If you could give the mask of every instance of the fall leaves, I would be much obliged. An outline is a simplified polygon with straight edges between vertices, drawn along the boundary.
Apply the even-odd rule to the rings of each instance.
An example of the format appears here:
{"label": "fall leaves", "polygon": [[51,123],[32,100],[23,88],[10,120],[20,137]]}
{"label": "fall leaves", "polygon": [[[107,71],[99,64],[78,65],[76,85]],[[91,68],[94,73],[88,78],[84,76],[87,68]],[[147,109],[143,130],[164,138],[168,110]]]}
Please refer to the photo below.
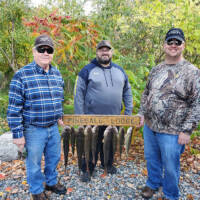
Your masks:
{"label": "fall leaves", "polygon": [[46,14],[46,17],[41,18],[34,16],[32,20],[30,21],[23,19],[25,26],[29,28],[33,37],[36,37],[41,34],[47,34],[51,36],[55,42],[56,49],[55,53],[56,53],[56,64],[65,63],[69,60],[73,63],[77,64],[76,61],[80,60],[85,53],[85,48],[91,49],[95,50],[97,42],[99,35],[98,30],[98,26],[94,24],[91,20],[84,18],[77,19],[73,18],[72,20],[71,16],[67,16],[59,15],[57,9],[50,14]]}

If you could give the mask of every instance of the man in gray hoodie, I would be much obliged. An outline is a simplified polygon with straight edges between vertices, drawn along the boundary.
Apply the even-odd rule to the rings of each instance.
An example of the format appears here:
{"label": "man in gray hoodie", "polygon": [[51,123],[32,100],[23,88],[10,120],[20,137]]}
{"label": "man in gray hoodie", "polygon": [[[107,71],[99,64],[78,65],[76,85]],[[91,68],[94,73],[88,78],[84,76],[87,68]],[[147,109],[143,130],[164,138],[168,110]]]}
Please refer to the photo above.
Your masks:
{"label": "man in gray hoodie", "polygon": [[[132,96],[131,87],[129,83],[128,78],[124,70],[119,66],[111,61],[113,52],[110,42],[106,40],[102,40],[97,46],[96,53],[96,58],[94,59],[79,72],[76,82],[74,90],[74,102],[75,114],[83,114],[106,115],[120,115],[122,108],[122,102],[124,102],[125,108],[125,115],[131,115],[133,107],[133,100]],[[102,125],[99,129],[98,139],[96,161],[98,157],[98,153],[100,152],[101,163],[104,167],[103,144],[103,134],[106,127]],[[116,173],[116,169],[113,165],[113,154],[111,149],[111,156],[110,154],[108,173]],[[83,175],[81,180],[85,181],[89,180],[87,172],[85,172],[85,167],[83,167]],[[93,171],[94,167],[91,161],[90,170]]]}

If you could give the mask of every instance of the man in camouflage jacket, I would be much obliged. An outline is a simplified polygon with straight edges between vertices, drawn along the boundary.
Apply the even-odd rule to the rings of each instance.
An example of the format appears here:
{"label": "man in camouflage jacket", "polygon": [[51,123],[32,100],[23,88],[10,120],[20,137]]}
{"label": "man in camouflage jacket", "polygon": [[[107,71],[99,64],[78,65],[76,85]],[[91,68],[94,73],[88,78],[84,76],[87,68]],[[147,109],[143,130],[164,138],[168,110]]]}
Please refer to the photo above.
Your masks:
{"label": "man in camouflage jacket", "polygon": [[142,196],[147,199],[152,197],[156,190],[162,186],[164,195],[163,199],[177,200],[179,197],[179,187],[178,189],[180,170],[180,157],[184,150],[185,145],[190,141],[190,136],[192,132],[197,125],[198,121],[199,93],[200,85],[199,81],[200,77],[200,70],[184,59],[182,53],[185,47],[185,39],[183,31],[178,28],[172,28],[167,33],[164,44],[165,61],[154,67],[150,73],[147,84],[142,96],[141,105],[139,112],[139,116],[141,117],[140,126],[145,122],[143,134],[144,134],[144,152],[147,163],[148,177],[146,184],[142,191]]}

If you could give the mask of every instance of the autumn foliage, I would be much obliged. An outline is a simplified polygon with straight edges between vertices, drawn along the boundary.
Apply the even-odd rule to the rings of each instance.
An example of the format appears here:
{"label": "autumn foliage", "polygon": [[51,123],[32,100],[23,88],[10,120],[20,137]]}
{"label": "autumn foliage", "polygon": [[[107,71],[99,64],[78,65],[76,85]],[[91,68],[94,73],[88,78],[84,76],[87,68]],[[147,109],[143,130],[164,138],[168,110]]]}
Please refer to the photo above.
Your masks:
{"label": "autumn foliage", "polygon": [[64,64],[68,63],[67,67],[69,71],[71,67],[73,70],[79,65],[79,61],[85,59],[85,54],[86,56],[89,52],[86,51],[90,49],[94,51],[99,38],[98,26],[93,23],[92,21],[85,18],[75,19],[69,16],[64,16],[58,15],[58,10],[55,10],[50,14],[43,18],[41,18],[34,16],[31,21],[24,20],[24,25],[30,28],[31,34],[32,37],[36,37],[41,34],[47,34],[51,36],[55,43],[55,62],[58,64]]}

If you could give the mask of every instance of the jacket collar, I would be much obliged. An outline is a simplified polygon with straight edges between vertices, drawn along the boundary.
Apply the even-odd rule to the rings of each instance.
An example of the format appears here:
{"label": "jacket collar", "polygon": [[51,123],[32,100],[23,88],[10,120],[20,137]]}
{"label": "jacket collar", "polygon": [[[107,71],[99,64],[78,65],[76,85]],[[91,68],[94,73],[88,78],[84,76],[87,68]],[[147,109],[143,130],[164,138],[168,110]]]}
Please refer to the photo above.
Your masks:
{"label": "jacket collar", "polygon": [[46,74],[44,73],[49,74],[53,74],[53,70],[51,65],[50,64],[48,73],[44,71],[44,69],[38,65],[34,60],[33,62],[34,66],[38,73],[42,74]]}

